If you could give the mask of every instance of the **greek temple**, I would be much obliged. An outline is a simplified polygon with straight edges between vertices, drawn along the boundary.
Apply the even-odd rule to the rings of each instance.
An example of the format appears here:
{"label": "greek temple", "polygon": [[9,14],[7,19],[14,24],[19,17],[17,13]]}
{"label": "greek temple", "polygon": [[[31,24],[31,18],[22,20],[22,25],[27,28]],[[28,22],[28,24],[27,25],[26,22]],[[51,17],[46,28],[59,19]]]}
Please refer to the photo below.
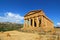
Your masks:
{"label": "greek temple", "polygon": [[52,21],[48,18],[42,10],[35,10],[28,12],[24,17],[24,27],[25,31],[26,29],[30,30],[34,30],[41,31],[42,30],[46,32],[49,31],[54,31],[54,25]]}

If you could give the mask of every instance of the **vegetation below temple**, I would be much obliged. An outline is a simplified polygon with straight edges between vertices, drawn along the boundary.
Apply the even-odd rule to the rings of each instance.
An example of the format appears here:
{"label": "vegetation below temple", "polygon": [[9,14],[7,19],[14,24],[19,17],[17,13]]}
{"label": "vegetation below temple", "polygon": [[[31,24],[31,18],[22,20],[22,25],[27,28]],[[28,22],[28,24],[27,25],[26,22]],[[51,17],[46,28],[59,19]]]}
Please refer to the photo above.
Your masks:
{"label": "vegetation below temple", "polygon": [[1,32],[6,31],[17,30],[23,27],[23,24],[12,23],[8,22],[0,22],[0,32],[3,31]]}

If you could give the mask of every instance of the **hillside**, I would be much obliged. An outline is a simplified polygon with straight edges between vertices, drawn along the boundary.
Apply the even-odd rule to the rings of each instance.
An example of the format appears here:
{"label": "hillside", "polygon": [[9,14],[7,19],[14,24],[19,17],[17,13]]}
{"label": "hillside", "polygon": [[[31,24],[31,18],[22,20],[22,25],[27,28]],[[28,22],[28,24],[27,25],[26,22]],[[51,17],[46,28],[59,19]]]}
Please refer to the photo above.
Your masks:
{"label": "hillside", "polygon": [[0,40],[58,40],[59,37],[59,40],[60,40],[60,28],[55,28],[57,35],[41,35],[36,32],[34,33],[24,32],[20,30],[21,31],[16,31],[23,27],[23,24],[10,23],[8,22],[6,23],[0,23],[0,31],[6,31],[4,32],[0,32]]}
{"label": "hillside", "polygon": [[17,30],[23,27],[23,24],[12,23],[8,22],[0,22],[0,31],[8,31],[13,30]]}

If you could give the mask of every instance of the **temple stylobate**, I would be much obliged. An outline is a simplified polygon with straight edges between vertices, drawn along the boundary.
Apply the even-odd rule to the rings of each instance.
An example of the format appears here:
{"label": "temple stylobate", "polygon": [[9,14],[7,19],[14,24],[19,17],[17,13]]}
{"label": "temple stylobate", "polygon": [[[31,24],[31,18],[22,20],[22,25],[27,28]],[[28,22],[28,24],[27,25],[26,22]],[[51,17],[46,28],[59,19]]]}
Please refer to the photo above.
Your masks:
{"label": "temple stylobate", "polygon": [[46,16],[42,10],[35,10],[28,12],[24,17],[24,29],[33,30],[41,31],[42,30],[47,32],[48,31],[53,31],[54,30],[54,26],[52,21]]}

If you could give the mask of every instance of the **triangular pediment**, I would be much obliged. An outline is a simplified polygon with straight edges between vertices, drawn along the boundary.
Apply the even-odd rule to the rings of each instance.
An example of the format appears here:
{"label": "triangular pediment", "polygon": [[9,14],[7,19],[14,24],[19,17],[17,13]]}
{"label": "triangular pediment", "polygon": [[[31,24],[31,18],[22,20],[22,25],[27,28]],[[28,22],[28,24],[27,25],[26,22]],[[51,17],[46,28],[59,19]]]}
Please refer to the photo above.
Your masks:
{"label": "triangular pediment", "polygon": [[43,11],[41,10],[34,10],[29,12],[24,16],[30,15],[36,13]]}

